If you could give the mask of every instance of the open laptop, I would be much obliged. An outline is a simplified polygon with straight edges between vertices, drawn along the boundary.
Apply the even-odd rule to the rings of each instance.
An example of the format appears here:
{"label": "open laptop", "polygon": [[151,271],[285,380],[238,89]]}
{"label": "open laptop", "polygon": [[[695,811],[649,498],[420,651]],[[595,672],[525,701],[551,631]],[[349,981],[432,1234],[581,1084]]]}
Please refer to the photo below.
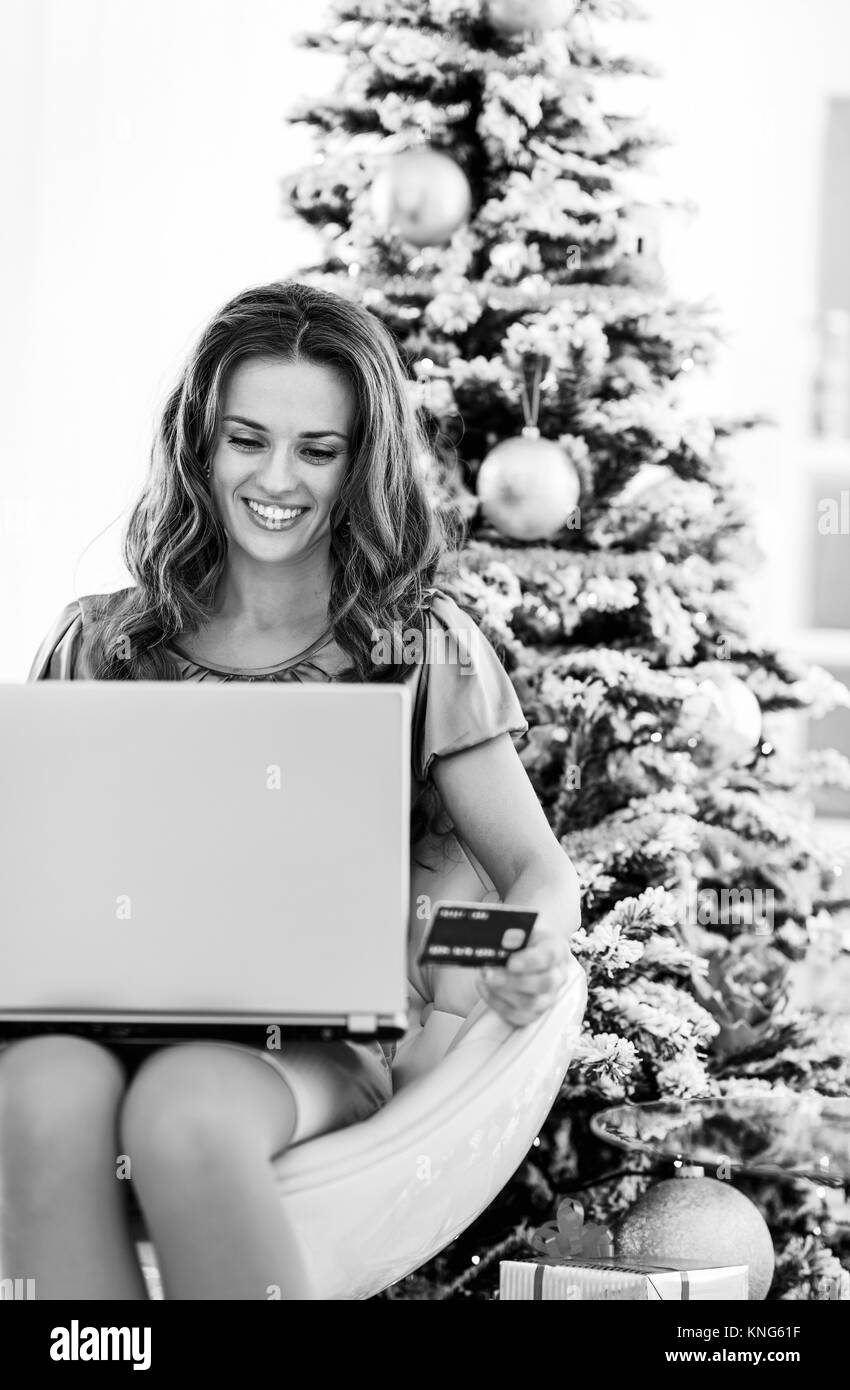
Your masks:
{"label": "open laptop", "polygon": [[42,1029],[142,1041],[198,1036],[238,1037],[265,1047],[275,1028],[291,1036],[398,1038],[406,1028],[410,762],[410,693],[401,685],[133,682],[40,682],[0,686],[0,1040]]}

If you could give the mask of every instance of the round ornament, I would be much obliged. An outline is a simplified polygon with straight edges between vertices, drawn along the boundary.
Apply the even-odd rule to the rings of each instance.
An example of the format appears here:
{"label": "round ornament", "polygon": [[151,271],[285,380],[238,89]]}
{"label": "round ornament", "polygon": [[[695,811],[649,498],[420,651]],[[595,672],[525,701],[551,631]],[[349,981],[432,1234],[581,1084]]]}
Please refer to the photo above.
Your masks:
{"label": "round ornament", "polygon": [[527,428],[520,436],[502,441],[483,460],[477,476],[477,491],[484,517],[502,533],[512,539],[528,541],[551,539],[563,528],[576,508],[580,494],[580,480],[574,465],[556,442],[540,438],[537,429]]}
{"label": "round ornament", "polygon": [[719,766],[729,766],[753,751],[761,736],[762,714],[758,699],[745,682],[728,669],[728,664],[722,661],[707,661],[694,667],[692,673],[699,683],[697,691],[685,699],[683,709],[686,722],[700,741],[705,756]]}
{"label": "round ornament", "polygon": [[423,146],[392,156],[378,173],[373,185],[371,198],[373,215],[382,233],[395,233],[418,248],[445,243],[468,217],[471,206],[471,191],[467,178],[457,163],[447,155]]}
{"label": "round ornament", "polygon": [[666,1259],[688,1262],[692,1268],[746,1264],[749,1269],[749,1300],[764,1300],[773,1278],[775,1258],[770,1232],[758,1208],[727,1182],[703,1176],[700,1168],[690,1170],[701,1176],[682,1176],[660,1182],[650,1187],[622,1218],[614,1234],[615,1255],[624,1262],[662,1262]]}
{"label": "round ornament", "polygon": [[494,28],[505,34],[516,34],[524,32],[542,32],[565,26],[575,12],[575,0],[489,0],[488,16]]}

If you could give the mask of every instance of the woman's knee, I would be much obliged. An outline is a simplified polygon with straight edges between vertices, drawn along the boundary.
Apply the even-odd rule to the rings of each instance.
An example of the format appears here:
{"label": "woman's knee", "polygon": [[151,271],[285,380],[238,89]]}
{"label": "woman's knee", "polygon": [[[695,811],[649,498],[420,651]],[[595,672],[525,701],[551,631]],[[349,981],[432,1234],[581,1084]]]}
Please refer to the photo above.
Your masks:
{"label": "woman's knee", "polygon": [[19,1123],[26,1123],[28,1132],[35,1138],[46,1132],[65,1131],[73,1127],[89,1128],[99,1115],[116,1112],[126,1083],[123,1067],[115,1055],[95,1042],[71,1035],[51,1034],[28,1038],[12,1043],[0,1053],[0,1136],[5,1128],[14,1133]]}
{"label": "woman's knee", "polygon": [[163,1049],[145,1060],[127,1090],[120,1114],[120,1134],[123,1151],[140,1159],[178,1165],[208,1160],[223,1149],[256,1142],[249,1108],[241,1103],[232,1055],[211,1045],[187,1043]]}

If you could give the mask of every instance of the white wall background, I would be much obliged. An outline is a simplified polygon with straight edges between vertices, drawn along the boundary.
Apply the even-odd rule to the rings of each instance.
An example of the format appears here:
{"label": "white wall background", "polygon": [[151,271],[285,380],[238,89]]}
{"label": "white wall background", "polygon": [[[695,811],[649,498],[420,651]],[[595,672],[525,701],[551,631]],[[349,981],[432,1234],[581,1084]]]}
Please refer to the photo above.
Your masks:
{"label": "white wall background", "polygon": [[[4,397],[0,423],[0,680],[21,678],[48,623],[70,597],[120,585],[120,524],[143,476],[158,406],[196,332],[219,304],[248,284],[292,274],[310,257],[314,242],[281,220],[279,179],[309,156],[309,137],[286,128],[283,115],[296,97],[332,87],[338,63],[292,47],[292,32],[320,22],[325,6],[313,0],[29,0],[1,0],[6,40],[0,49],[0,148],[7,208],[0,232],[4,332],[0,349]],[[649,93],[653,114],[678,143],[658,161],[667,187],[700,203],[701,216],[667,240],[668,267],[674,288],[688,295],[715,297],[727,326],[729,348],[699,397],[719,412],[768,410],[782,429],[740,448],[742,476],[751,488],[770,562],[755,590],[758,622],[765,632],[792,628],[799,583],[786,558],[795,523],[786,501],[801,468],[796,440],[806,431],[813,357],[820,152],[828,95],[850,93],[850,7],[845,0],[716,0],[709,6],[647,0],[652,22],[635,28],[635,39],[668,73]]]}
{"label": "white wall background", "polygon": [[[656,160],[666,189],[698,203],[698,216],[672,226],[664,249],[672,286],[685,297],[709,297],[717,304],[727,343],[709,377],[692,383],[695,397],[707,410],[733,414],[762,413],[776,420],[776,429],[759,431],[736,442],[733,452],[742,486],[749,497],[765,562],[749,584],[756,629],[766,639],[802,648],[806,611],[805,555],[814,523],[807,474],[821,454],[810,438],[813,377],[818,359],[818,263],[824,148],[829,98],[850,96],[850,4],[845,0],[717,0],[710,6],[682,4],[680,0],[644,0],[653,17],[640,46],[666,71],[663,81],[656,83],[651,112],[676,142]],[[848,465],[845,486],[850,486],[850,439],[839,453]],[[816,645],[806,654],[825,659]]]}
{"label": "white wall background", "polygon": [[296,97],[328,83],[336,62],[293,48],[292,33],[322,18],[321,4],[263,0],[2,0],[5,31],[16,39],[0,47],[0,156],[9,197],[2,233],[4,407],[0,421],[2,504],[0,511],[0,679],[19,679],[52,617],[76,594],[115,588],[126,580],[120,560],[121,525],[145,471],[156,413],[190,343],[214,309],[248,284],[286,276],[308,260],[315,243],[308,229],[299,235],[281,221],[279,179],[309,157],[309,136],[285,126],[283,115]]}

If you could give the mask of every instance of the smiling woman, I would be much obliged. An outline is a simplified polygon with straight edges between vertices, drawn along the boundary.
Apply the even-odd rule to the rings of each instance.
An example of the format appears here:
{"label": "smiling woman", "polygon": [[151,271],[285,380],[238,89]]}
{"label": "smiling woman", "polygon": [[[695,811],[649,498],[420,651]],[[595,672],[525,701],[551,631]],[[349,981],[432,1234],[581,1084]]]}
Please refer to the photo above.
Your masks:
{"label": "smiling woman", "polygon": [[[67,606],[35,655],[31,679],[399,682],[411,691],[410,841],[412,862],[407,968],[411,1016],[429,1000],[436,1014],[464,1019],[483,1001],[506,1022],[517,1027],[541,1018],[558,1001],[570,967],[567,938],[579,923],[578,876],[552,833],[510,738],[528,727],[509,678],[482,631],[434,582],[445,543],[417,462],[423,445],[398,351],[379,320],[341,297],[287,282],[249,289],[213,316],[165,407],[144,491],[131,517],[124,550],[136,586],[116,594],[87,596]],[[292,1041],[282,1056],[219,1039],[153,1047],[152,1054],[115,1059],[116,1046],[54,1036],[16,1042],[0,1058],[0,1114],[13,1116],[13,1125],[0,1124],[0,1175],[22,1216],[0,1229],[0,1265],[34,1271],[45,1297],[139,1297],[141,1282],[109,1163],[118,1128],[169,1298],[262,1298],[273,1284],[294,1298],[303,1283],[270,1162],[291,1146],[369,1118],[392,1098],[391,1055],[375,1040]],[[528,946],[488,978],[418,962],[423,901],[458,895],[479,900],[488,893],[538,914]],[[401,630],[405,640],[376,660],[375,633]],[[409,1077],[423,1064],[416,1035],[402,1062]],[[52,1175],[57,1147],[67,1156],[60,1191]],[[331,849],[318,843],[315,862],[335,872]],[[409,661],[409,634],[423,635],[415,662]],[[342,758],[339,777],[353,776]]]}

